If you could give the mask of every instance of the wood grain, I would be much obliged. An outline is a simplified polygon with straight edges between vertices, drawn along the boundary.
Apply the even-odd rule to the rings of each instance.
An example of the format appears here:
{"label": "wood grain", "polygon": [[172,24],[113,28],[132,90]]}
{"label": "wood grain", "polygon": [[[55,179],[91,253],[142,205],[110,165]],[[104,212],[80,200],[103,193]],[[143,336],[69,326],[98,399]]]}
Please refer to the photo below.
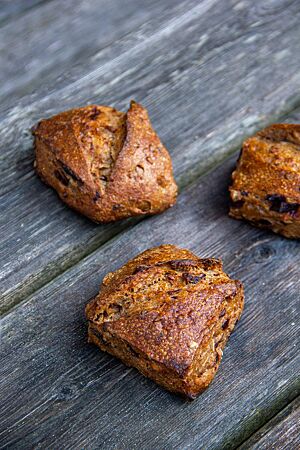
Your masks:
{"label": "wood grain", "polygon": [[144,28],[158,21],[162,23],[165,16],[175,15],[192,4],[191,0],[183,2],[168,0],[161,2],[157,0],[150,2],[146,0],[116,0],[107,2],[106,0],[69,0],[65,2],[58,0],[52,0],[51,3],[44,2],[43,6],[30,10],[27,14],[15,19],[13,24],[9,22],[0,28],[0,62],[2,69],[0,74],[1,90],[1,112],[13,105],[23,96],[30,93],[30,101],[57,90],[86,73],[95,64],[94,59],[98,52],[102,51],[120,38],[126,39],[126,35],[142,27]]}
{"label": "wood grain", "polygon": [[[2,340],[0,404],[1,445],[6,448],[47,448],[164,449],[233,448],[245,440],[299,394],[300,389],[298,375],[300,366],[299,343],[299,322],[296,317],[300,291],[299,268],[300,260],[299,241],[285,239],[227,217],[227,187],[236,156],[182,192],[177,205],[162,215],[147,219],[106,244],[42,289],[2,319]],[[166,392],[131,369],[86,343],[87,326],[84,317],[84,305],[96,292],[104,274],[115,269],[142,250],[162,243],[171,243],[188,248],[202,256],[221,257],[229,274],[243,281],[246,293],[245,311],[227,347],[219,372],[211,387],[198,399],[190,403]]]}
{"label": "wood grain", "polygon": [[[299,9],[297,0],[269,0],[267,6],[258,1],[225,0],[221,3],[214,0],[194,0],[155,2],[142,1],[135,5],[133,0],[127,0],[130,18],[125,16],[119,0],[111,2],[82,0],[78,2],[71,0],[63,4],[57,0],[52,0],[52,3],[25,17],[17,24],[0,30],[2,49],[0,62],[3,66],[0,112],[18,103],[21,108],[69,86],[78,92],[86,81],[94,82],[89,91],[88,99],[100,97],[110,82],[115,88],[122,87],[114,97],[120,101],[120,91],[141,91],[141,81],[147,81],[148,91],[154,89],[164,74],[164,82],[181,77],[182,82],[186,81],[191,67],[194,71],[207,64],[207,59],[213,59],[215,66],[211,73],[207,67],[206,73],[209,77],[216,72],[224,72],[224,76],[234,70],[254,82],[252,71],[256,63],[264,73],[260,79],[269,81],[281,77],[293,84],[293,76],[297,74],[298,60],[292,57],[299,51],[298,30]],[[238,44],[240,52],[236,57],[236,66],[226,59]],[[135,84],[128,85],[128,75],[136,77]],[[189,32],[183,28],[192,28],[193,34],[188,40],[185,36]],[[242,91],[247,99],[248,81]],[[244,66],[244,58],[248,59],[251,70]],[[218,103],[223,95],[223,91],[217,91]],[[289,27],[281,27],[282,22],[289,23]],[[65,27],[66,16],[71,27]],[[262,83],[257,78],[257,88]],[[78,101],[74,97],[73,106]],[[216,62],[224,52],[223,58]],[[173,59],[173,66],[168,62]],[[117,79],[112,80],[112,73]],[[174,68],[175,59],[178,63]],[[25,96],[20,105],[20,99]]]}
{"label": "wood grain", "polygon": [[298,397],[292,402],[270,421],[249,439],[249,440],[239,447],[239,450],[274,450],[272,449],[289,450],[300,448],[300,435],[299,431],[300,415],[300,398]]}
{"label": "wood grain", "polygon": [[[122,109],[126,108],[132,96],[148,107],[154,126],[172,155],[177,179],[181,188],[222,159],[240,144],[245,136],[275,120],[299,102],[300,82],[299,60],[292,56],[300,52],[300,41],[294,30],[298,28],[300,11],[294,1],[270,1],[267,6],[261,6],[261,2],[237,2],[205,0],[176,15],[171,8],[161,20],[151,23],[151,27],[141,28],[95,55],[93,70],[85,74],[85,65],[77,72],[75,81],[60,89],[58,84],[52,93],[32,102],[31,95],[12,109],[0,123],[2,197],[2,211],[0,231],[4,237],[0,257],[3,262],[1,274],[2,311],[20,301],[123,229],[127,223],[110,226],[96,226],[66,208],[51,190],[42,185],[32,171],[33,153],[29,127],[42,117],[72,106],[93,101],[112,104]],[[278,34],[283,20],[290,25]]]}
{"label": "wood grain", "polygon": [[12,0],[14,1],[8,0],[0,0],[0,25],[5,23],[9,21],[17,20],[18,17],[26,12],[31,10],[47,2],[52,0]]}

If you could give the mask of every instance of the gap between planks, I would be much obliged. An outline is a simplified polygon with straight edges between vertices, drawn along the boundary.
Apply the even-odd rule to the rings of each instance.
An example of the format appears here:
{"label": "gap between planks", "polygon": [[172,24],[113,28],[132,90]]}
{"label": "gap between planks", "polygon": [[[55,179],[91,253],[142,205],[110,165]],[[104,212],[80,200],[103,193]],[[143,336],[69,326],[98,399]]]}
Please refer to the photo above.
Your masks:
{"label": "gap between planks", "polygon": [[300,435],[298,430],[297,432],[297,426],[299,426],[300,414],[300,396],[298,396],[293,400],[284,408],[267,422],[246,440],[241,443],[237,448],[239,450],[256,450],[269,449],[272,444],[278,445],[278,436],[281,440],[283,435],[286,431],[287,436],[281,442],[286,450],[296,449],[300,443]]}
{"label": "gap between planks", "polygon": [[[113,228],[110,235],[103,239],[101,234],[99,241],[97,238],[87,245],[79,252],[75,252],[71,255],[67,263],[60,265],[57,259],[52,270],[48,265],[45,269],[45,274],[35,282],[31,283],[18,291],[14,291],[14,301],[0,306],[0,316],[8,314],[12,310],[25,302],[35,293],[49,283],[51,283],[62,274],[69,270],[85,258],[98,250],[102,246],[118,237],[122,234],[134,227],[138,223],[148,218],[142,217],[140,218],[134,218],[126,220],[120,223],[116,224],[118,228]],[[197,165],[193,170],[193,173],[188,172],[186,176],[182,176],[178,181],[179,189],[179,195],[189,186],[196,182],[198,178],[203,176],[225,161],[240,148],[243,141],[239,140],[223,154],[223,157],[216,160],[215,164],[211,164],[204,170],[197,169]],[[300,109],[300,103],[296,102],[292,110],[288,111],[278,118],[270,116],[266,124],[270,124],[277,120],[285,121],[289,121],[293,120],[293,114],[299,121]],[[254,132],[259,131],[258,127]]]}

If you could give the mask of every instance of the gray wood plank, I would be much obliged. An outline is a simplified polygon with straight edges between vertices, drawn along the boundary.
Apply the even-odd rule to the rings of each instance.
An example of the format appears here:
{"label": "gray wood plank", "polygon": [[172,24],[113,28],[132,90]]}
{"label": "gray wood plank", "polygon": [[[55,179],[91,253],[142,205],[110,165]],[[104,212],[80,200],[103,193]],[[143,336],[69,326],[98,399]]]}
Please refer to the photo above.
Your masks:
{"label": "gray wood plank", "polygon": [[[172,155],[177,180],[183,187],[238,146],[246,135],[274,120],[299,102],[300,82],[299,60],[291,55],[300,53],[300,41],[297,34],[300,13],[293,2],[284,2],[286,8],[282,11],[282,4],[270,2],[267,12],[257,1],[250,9],[244,10],[245,4],[204,0],[175,18],[171,15],[150,30],[142,30],[140,37],[129,45],[127,40],[110,47],[96,60],[97,68],[69,85],[33,103],[16,105],[0,124],[2,207],[0,231],[4,237],[0,257],[3,262],[1,274],[1,291],[3,298],[3,310],[10,307],[41,286],[118,232],[120,225],[108,226],[96,226],[67,209],[50,190],[41,184],[34,174],[32,168],[33,155],[29,127],[40,118],[69,107],[92,101],[111,104],[124,109],[132,97],[148,106],[154,125]],[[278,34],[284,16],[290,25]]]}
{"label": "gray wood plank", "polygon": [[20,15],[47,2],[52,0],[25,0],[27,1],[21,0],[0,0],[0,24],[5,23],[10,20],[15,20]]}
{"label": "gray wood plank", "polygon": [[239,447],[239,450],[278,450],[276,449],[285,450],[295,450],[300,448],[300,434],[299,430],[300,418],[300,397],[298,397],[292,402],[270,421],[249,439],[249,440]]}
{"label": "gray wood plank", "polygon": [[0,75],[1,91],[1,112],[9,106],[13,106],[20,96],[31,93],[31,98],[37,99],[43,95],[62,87],[81,75],[84,67],[84,74],[95,64],[94,59],[100,51],[129,32],[134,32],[141,26],[145,28],[163,20],[164,16],[175,16],[193,3],[191,0],[179,3],[179,0],[152,1],[142,0],[115,0],[107,2],[106,0],[69,0],[65,3],[58,0],[53,0],[41,7],[34,9],[17,19],[0,28],[0,64],[2,68]]}
{"label": "gray wood plank", "polygon": [[[103,246],[71,269],[43,288],[24,303],[14,309],[2,319],[2,354],[0,365],[2,384],[0,391],[0,421],[4,430],[0,434],[1,444],[6,448],[42,448],[165,449],[234,448],[299,394],[300,344],[299,322],[297,316],[300,286],[299,269],[300,260],[299,241],[285,239],[228,217],[228,182],[237,155],[217,169],[208,174],[182,193],[176,206],[164,214],[147,219]],[[245,286],[246,298],[245,311],[225,351],[221,367],[211,387],[193,403],[186,402],[162,389],[118,361],[86,343],[87,324],[84,318],[84,305],[96,292],[104,274],[115,269],[142,250],[163,243],[171,243],[188,248],[203,256],[222,257],[226,269],[232,276],[242,280]]]}
{"label": "gray wood plank", "polygon": [[[153,2],[130,0],[115,0],[108,2],[97,0],[90,2],[86,0],[62,2],[53,0],[50,4],[23,18],[13,27],[8,25],[0,31],[0,50],[0,59],[3,74],[0,112],[16,104],[23,95],[28,96],[25,102],[36,100],[81,78],[83,74],[103,67],[109,74],[110,68],[108,62],[127,56],[131,48],[152,37],[158,29],[162,30],[166,41],[170,38],[168,28],[181,22],[181,17],[193,13],[196,19],[200,12],[199,23],[194,36],[192,65],[195,69],[204,62],[202,53],[225,46],[224,50],[236,40],[244,38],[241,50],[247,52],[254,60],[263,58],[263,63],[269,67],[276,61],[277,67],[285,67],[290,73],[294,73],[292,66],[297,65],[297,59],[292,57],[295,53],[299,36],[297,24],[299,9],[297,0],[269,0],[267,6],[258,1],[225,0],[216,5],[216,0],[185,0],[181,2],[168,0],[161,2],[157,0]],[[153,45],[152,54],[146,66],[171,52],[172,57],[180,36],[174,33],[170,40],[167,51],[160,52],[155,42],[149,42],[149,46]],[[276,55],[270,57],[268,49],[269,43],[273,40],[278,41]],[[172,77],[186,75],[186,64],[179,64]],[[104,48],[126,30],[131,32],[113,44],[113,48]],[[290,35],[290,41],[285,39],[281,43],[281,36]],[[117,76],[123,76],[127,74],[128,67],[126,71],[119,71]],[[216,70],[223,70],[227,67],[223,63]],[[289,23],[289,27],[282,28],[282,22]],[[170,18],[176,19],[173,23],[169,24]],[[217,58],[217,53],[213,51],[213,56]],[[255,55],[258,49],[261,55]],[[144,59],[139,55],[140,62]],[[103,82],[103,76],[98,84]]]}

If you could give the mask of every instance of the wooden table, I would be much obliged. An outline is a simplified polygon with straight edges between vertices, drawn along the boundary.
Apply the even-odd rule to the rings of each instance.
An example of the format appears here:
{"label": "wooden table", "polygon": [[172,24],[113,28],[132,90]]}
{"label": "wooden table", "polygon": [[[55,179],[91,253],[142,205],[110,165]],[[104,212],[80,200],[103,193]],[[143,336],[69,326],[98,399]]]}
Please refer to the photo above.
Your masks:
{"label": "wooden table", "polygon": [[[264,126],[279,121],[300,122],[300,5],[298,0],[67,0],[0,1],[0,39],[1,251],[1,335],[0,448],[103,449],[294,449],[299,448],[299,344],[300,244],[227,217],[229,177],[243,139]],[[200,255],[222,257],[227,272],[245,282],[246,304],[243,316],[225,351],[220,369],[210,388],[194,402],[187,402],[167,392],[110,356],[87,344],[84,305],[96,293],[104,273],[115,269],[142,250],[163,243],[171,243],[191,249]],[[109,104],[125,111],[131,98],[147,106],[154,126],[171,154],[181,193],[176,206],[159,216],[125,221],[109,225],[96,225],[67,208],[52,190],[43,185],[33,172],[33,153],[30,127],[41,118],[72,107],[90,103]]]}

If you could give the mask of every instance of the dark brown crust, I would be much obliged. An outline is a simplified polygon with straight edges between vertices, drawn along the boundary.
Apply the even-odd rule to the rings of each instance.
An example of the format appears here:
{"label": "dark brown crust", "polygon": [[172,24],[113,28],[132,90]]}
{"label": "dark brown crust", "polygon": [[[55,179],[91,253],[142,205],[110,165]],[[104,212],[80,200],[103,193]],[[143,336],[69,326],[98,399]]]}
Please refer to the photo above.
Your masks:
{"label": "dark brown crust", "polygon": [[231,203],[230,216],[239,219],[246,219],[256,226],[270,229],[289,238],[300,238],[300,125],[292,124],[275,124],[263,130],[245,141],[235,170],[232,175],[232,185],[230,189]]}
{"label": "dark brown crust", "polygon": [[173,177],[171,158],[152,127],[146,110],[139,104],[132,102],[126,115],[110,107],[93,105],[64,112],[41,122],[34,128],[36,161],[35,165],[37,173],[44,181],[55,189],[62,200],[73,208],[96,222],[108,222],[138,215],[159,213],[176,203],[177,187]]}
{"label": "dark brown crust", "polygon": [[108,274],[104,279],[99,294],[86,306],[86,314],[89,321],[89,341],[96,343],[101,349],[118,357],[128,365],[133,366],[149,377],[169,390],[194,398],[210,384],[220,363],[223,349],[229,336],[242,312],[244,297],[242,283],[230,279],[223,271],[221,262],[215,259],[199,258],[190,252],[168,244],[144,252],[126,264],[116,272]]}

